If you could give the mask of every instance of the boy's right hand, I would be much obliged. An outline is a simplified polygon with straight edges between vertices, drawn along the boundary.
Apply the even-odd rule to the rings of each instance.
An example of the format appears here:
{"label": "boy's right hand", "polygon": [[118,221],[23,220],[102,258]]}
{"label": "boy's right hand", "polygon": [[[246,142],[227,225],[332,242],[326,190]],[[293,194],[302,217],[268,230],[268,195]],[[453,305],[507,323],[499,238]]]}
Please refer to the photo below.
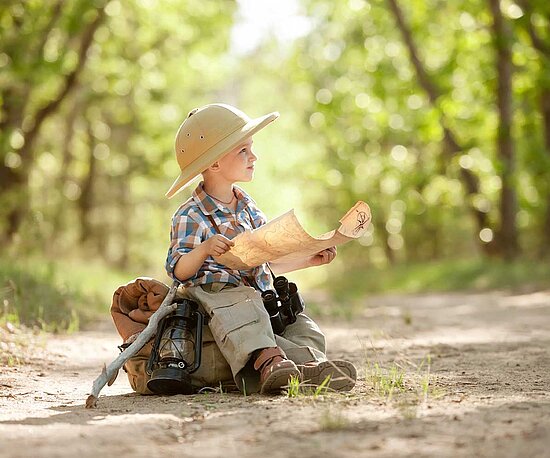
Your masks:
{"label": "boy's right hand", "polygon": [[231,247],[234,246],[234,242],[226,237],[220,234],[216,234],[208,239],[201,243],[201,246],[204,251],[204,254],[208,256],[220,256],[230,250]]}

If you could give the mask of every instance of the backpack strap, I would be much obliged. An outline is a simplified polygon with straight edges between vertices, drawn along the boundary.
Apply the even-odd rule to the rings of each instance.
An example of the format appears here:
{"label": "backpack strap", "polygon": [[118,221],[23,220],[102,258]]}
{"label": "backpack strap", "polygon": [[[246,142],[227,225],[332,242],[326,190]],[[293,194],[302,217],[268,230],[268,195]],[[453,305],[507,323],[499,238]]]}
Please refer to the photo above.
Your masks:
{"label": "backpack strap", "polygon": [[[257,229],[256,225],[255,225],[253,217],[248,207],[249,206],[245,206],[245,209],[249,216],[250,222],[253,228],[256,229]],[[276,277],[269,264],[269,263],[266,262],[267,267],[270,272],[273,279],[274,281],[276,278]]]}
{"label": "backpack strap", "polygon": [[[219,227],[215,220],[211,214],[206,214],[206,216],[209,220],[217,233],[221,235],[221,232]],[[252,286],[257,290],[261,291],[255,280],[256,279],[252,279],[252,285],[248,284],[248,280],[242,277],[241,278],[247,286]],[[255,229],[257,228],[255,224],[251,213],[247,206],[244,207],[246,211],[249,216],[250,222],[253,228]],[[268,263],[266,263],[267,267],[270,272],[274,281],[276,277],[274,273]]]}

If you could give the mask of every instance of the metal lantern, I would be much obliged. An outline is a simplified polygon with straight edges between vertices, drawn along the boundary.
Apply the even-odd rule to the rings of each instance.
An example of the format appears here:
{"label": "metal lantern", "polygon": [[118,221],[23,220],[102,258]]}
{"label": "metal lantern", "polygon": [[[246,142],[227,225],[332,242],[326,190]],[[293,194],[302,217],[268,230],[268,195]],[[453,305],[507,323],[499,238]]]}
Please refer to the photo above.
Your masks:
{"label": "metal lantern", "polygon": [[176,310],[171,314],[167,316],[160,322],[147,366],[147,372],[151,377],[147,384],[148,389],[157,394],[192,394],[196,391],[192,384],[190,375],[199,368],[201,361],[202,339],[202,329],[204,322],[204,316],[198,309],[198,305],[194,302],[183,298],[177,304]]}

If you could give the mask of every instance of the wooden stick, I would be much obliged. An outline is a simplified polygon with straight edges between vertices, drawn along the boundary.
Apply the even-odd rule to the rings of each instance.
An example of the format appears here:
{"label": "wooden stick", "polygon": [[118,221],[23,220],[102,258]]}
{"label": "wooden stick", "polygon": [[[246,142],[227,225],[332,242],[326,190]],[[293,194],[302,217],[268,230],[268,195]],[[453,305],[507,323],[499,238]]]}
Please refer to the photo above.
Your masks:
{"label": "wooden stick", "polygon": [[179,284],[178,282],[174,282],[158,310],[152,314],[146,327],[139,335],[135,341],[127,348],[112,362],[106,367],[104,366],[100,375],[94,380],[91,393],[86,400],[86,408],[92,408],[96,407],[100,390],[112,379],[116,379],[115,375],[130,358],[140,351],[143,346],[153,337],[160,321],[167,315],[175,310],[177,305],[172,303],[174,298]]}

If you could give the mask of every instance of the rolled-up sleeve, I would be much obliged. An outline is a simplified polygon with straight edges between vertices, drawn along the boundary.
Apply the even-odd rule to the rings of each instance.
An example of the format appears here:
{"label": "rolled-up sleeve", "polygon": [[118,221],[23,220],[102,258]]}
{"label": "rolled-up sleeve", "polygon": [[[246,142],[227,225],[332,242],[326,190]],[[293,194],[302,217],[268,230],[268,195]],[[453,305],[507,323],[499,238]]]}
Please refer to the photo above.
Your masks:
{"label": "rolled-up sleeve", "polygon": [[254,227],[259,227],[267,223],[267,218],[265,215],[258,207],[250,205],[249,207],[251,210],[251,215],[254,223]]}
{"label": "rolled-up sleeve", "polygon": [[176,264],[181,256],[189,252],[196,247],[205,239],[206,227],[205,223],[191,211],[182,213],[176,213],[172,219],[172,223],[170,237],[170,245],[165,266],[167,272],[169,276],[175,279],[174,270]]}

